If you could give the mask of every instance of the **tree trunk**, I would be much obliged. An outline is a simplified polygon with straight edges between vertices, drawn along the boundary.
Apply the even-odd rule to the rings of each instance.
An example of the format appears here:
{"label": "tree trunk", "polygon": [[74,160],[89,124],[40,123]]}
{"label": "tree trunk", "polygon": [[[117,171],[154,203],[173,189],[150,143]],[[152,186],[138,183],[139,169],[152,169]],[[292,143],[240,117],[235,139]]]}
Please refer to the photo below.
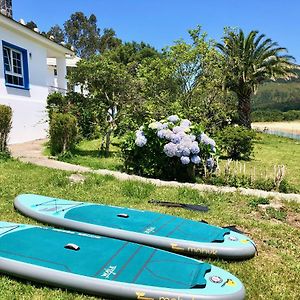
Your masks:
{"label": "tree trunk", "polygon": [[110,148],[111,139],[111,135],[113,131],[113,129],[111,128],[109,128],[106,134],[106,138],[105,151],[105,156],[107,157],[109,156]]}
{"label": "tree trunk", "polygon": [[239,123],[249,129],[251,129],[251,100],[250,96],[243,96],[245,97],[240,97],[238,100],[238,107]]}

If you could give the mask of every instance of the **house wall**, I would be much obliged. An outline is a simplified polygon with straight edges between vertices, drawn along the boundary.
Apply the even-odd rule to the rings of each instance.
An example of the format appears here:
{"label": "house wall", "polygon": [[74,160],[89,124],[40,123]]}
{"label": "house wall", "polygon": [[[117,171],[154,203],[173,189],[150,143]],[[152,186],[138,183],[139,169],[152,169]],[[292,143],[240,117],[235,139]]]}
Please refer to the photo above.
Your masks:
{"label": "house wall", "polygon": [[[47,49],[30,38],[26,38],[16,31],[5,28],[1,26],[0,31],[0,104],[10,105],[13,110],[13,127],[10,134],[9,143],[20,143],[41,138],[45,138],[47,133],[46,112],[46,101],[48,94],[48,69],[46,61],[47,61]],[[2,40],[27,50],[28,54],[29,80],[29,90],[26,90],[15,88],[5,86],[3,57]]]}

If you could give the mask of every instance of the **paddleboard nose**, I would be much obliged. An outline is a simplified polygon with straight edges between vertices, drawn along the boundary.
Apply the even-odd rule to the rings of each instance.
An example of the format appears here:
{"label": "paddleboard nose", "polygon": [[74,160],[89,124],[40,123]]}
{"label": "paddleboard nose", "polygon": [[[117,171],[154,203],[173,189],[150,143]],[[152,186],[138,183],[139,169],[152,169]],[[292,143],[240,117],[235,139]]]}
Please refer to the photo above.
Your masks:
{"label": "paddleboard nose", "polygon": [[242,282],[236,277],[230,273],[211,264],[211,271],[205,275],[206,283],[207,281],[206,288],[209,289],[214,290],[215,293],[219,295],[221,294],[231,296],[227,299],[236,300],[245,299],[245,288]]}
{"label": "paddleboard nose", "polygon": [[225,236],[225,243],[229,248],[232,247],[236,247],[238,246],[240,250],[240,255],[243,255],[243,258],[246,257],[250,258],[254,256],[258,251],[255,242],[245,235],[232,231],[231,231],[229,235]]}

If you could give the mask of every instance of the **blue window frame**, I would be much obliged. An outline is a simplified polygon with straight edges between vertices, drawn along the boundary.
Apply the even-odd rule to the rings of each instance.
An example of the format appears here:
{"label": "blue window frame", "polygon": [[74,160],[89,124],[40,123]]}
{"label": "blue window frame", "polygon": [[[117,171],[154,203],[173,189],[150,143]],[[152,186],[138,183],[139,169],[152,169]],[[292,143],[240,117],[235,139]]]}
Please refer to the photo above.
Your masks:
{"label": "blue window frame", "polygon": [[27,50],[6,42],[2,41],[3,58],[4,64],[4,73],[6,86],[17,88],[25,89],[29,90],[29,82],[28,61]]}

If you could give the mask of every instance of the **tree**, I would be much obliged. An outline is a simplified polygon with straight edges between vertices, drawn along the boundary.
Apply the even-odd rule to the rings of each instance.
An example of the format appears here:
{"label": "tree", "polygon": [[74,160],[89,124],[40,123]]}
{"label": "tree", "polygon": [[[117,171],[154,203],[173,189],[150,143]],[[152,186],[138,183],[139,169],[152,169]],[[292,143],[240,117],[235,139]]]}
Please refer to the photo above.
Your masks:
{"label": "tree", "polygon": [[162,55],[144,60],[139,69],[138,74],[142,79],[144,83],[143,90],[145,95],[148,111],[152,112],[152,117],[157,119],[168,114],[178,113],[188,118],[197,123],[201,123],[207,130],[211,132],[223,126],[231,113],[231,99],[228,94],[222,91],[222,73],[221,56],[215,48],[215,42],[207,39],[206,34],[201,32],[200,25],[195,29],[189,31],[191,40],[190,43],[180,40],[163,51]]}
{"label": "tree", "polygon": [[65,41],[65,34],[62,28],[58,25],[53,25],[47,33],[47,37],[50,38],[52,36],[54,38],[53,40],[58,43],[61,43]]}
{"label": "tree", "polygon": [[251,129],[251,96],[256,93],[258,85],[268,80],[275,80],[279,78],[287,80],[297,75],[291,70],[296,67],[292,62],[295,58],[286,54],[288,49],[279,46],[269,38],[266,38],[264,34],[259,34],[258,31],[251,31],[246,37],[242,30],[237,31],[228,29],[223,39],[223,44],[217,44],[217,48],[221,51],[224,62],[224,75],[225,87],[233,92],[237,95],[238,103],[238,107],[239,123]]}
{"label": "tree", "polygon": [[116,62],[121,63],[125,65],[132,75],[136,75],[139,68],[144,59],[157,57],[162,55],[155,48],[143,42],[139,43],[134,41],[132,42],[127,42],[118,46],[110,51],[109,52],[110,57]]}
{"label": "tree", "polygon": [[88,60],[84,59],[79,62],[77,66],[76,71],[71,74],[69,80],[74,84],[80,84],[86,92],[86,95],[90,103],[89,109],[93,111],[97,116],[98,122],[104,137],[101,145],[101,149],[104,148],[107,156],[109,152],[111,140],[111,136],[117,129],[120,122],[125,115],[126,108],[138,105],[139,100],[138,85],[138,81],[129,73],[124,65],[114,61],[107,55],[103,54],[92,57]]}
{"label": "tree", "polygon": [[85,58],[90,57],[98,53],[99,46],[100,40],[100,30],[97,26],[97,17],[93,14],[89,17],[85,16],[82,12],[77,12],[72,14],[69,20],[64,23],[64,28],[65,32],[66,42],[75,48],[76,54],[80,57]]}
{"label": "tree", "polygon": [[[159,56],[155,57],[151,57],[144,59],[138,69],[137,75],[143,83],[142,88],[142,92],[145,99],[143,109],[148,115],[143,117],[151,118],[159,120],[167,115],[171,115],[175,112],[178,113],[180,108],[178,100],[182,94],[178,80],[174,75],[174,70],[173,63],[164,56]],[[143,119],[141,123],[145,123],[145,119]]]}
{"label": "tree", "polygon": [[[207,41],[207,34],[201,32],[201,27],[199,26],[195,29],[189,31],[190,36],[192,43],[187,43],[182,40],[177,41],[174,45],[165,50],[166,55],[169,61],[173,62],[175,75],[181,86],[182,97],[180,98],[182,108],[190,113],[197,107],[203,108],[201,104],[202,100],[213,103],[218,98],[220,98],[220,94],[222,83],[222,72],[219,53],[215,50],[213,41]],[[193,120],[195,121],[200,122],[200,120]]]}
{"label": "tree", "polygon": [[112,50],[112,49],[116,48],[122,44],[122,42],[118,37],[117,39],[115,31],[111,28],[105,28],[102,35],[101,36],[99,42],[99,52],[102,53],[103,53],[108,50]]}

